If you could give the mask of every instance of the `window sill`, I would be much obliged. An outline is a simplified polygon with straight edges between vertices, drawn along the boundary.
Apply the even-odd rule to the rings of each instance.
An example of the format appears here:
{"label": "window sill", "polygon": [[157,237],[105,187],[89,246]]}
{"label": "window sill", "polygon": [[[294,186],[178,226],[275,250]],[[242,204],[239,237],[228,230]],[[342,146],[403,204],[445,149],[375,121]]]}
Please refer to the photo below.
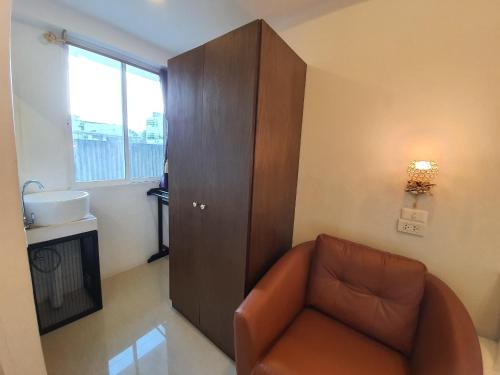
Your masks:
{"label": "window sill", "polygon": [[71,189],[87,189],[100,188],[115,187],[130,186],[134,186],[144,184],[160,184],[160,178],[155,178],[153,179],[129,180],[116,180],[102,181],[80,182],[73,182]]}

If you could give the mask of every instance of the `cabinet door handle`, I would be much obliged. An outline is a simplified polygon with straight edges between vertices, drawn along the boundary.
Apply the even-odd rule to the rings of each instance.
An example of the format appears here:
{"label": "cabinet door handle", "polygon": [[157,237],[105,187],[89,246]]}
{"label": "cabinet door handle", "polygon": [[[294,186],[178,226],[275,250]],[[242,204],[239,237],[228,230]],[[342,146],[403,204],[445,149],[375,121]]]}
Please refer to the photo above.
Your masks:
{"label": "cabinet door handle", "polygon": [[199,207],[198,206],[198,202],[194,201],[193,202],[192,204],[193,208]]}
{"label": "cabinet door handle", "polygon": [[201,205],[200,203],[200,210],[205,210],[206,209],[206,205],[202,203]]}

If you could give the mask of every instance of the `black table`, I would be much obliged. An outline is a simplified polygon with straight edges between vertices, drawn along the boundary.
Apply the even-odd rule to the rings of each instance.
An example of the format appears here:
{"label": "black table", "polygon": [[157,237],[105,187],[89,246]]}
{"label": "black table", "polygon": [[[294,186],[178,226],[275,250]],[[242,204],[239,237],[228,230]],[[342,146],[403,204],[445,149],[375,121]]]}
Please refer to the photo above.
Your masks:
{"label": "black table", "polygon": [[163,244],[163,204],[168,206],[169,202],[169,193],[167,190],[160,188],[154,188],[147,191],[147,196],[156,196],[158,204],[158,252],[150,257],[148,260],[148,264],[169,254],[169,248]]}

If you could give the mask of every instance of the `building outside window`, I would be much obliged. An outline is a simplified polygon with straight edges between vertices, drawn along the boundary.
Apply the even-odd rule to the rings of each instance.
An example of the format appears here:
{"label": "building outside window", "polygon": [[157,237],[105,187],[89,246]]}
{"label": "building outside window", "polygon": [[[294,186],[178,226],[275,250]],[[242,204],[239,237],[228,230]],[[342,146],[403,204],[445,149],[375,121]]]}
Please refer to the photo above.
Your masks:
{"label": "building outside window", "polygon": [[125,63],[75,46],[68,46],[70,108],[74,156],[74,174],[75,182],[149,180],[159,178],[163,172],[164,144],[164,117],[163,98],[160,79],[158,74]]}

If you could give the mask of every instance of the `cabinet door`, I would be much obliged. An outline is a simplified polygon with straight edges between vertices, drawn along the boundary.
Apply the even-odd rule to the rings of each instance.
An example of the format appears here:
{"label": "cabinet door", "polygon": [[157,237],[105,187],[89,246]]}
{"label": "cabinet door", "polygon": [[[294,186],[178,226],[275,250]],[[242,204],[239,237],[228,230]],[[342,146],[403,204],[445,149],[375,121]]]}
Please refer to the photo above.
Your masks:
{"label": "cabinet door", "polygon": [[189,319],[195,325],[199,325],[199,258],[198,253],[203,246],[200,246],[201,216],[198,208],[193,207],[193,202],[198,202],[201,198],[202,177],[200,133],[202,124],[203,49],[200,47],[169,60],[168,96],[167,101],[169,160],[169,188],[170,192],[169,221],[170,247],[170,296],[174,307]]}
{"label": "cabinet door", "polygon": [[203,233],[203,245],[200,258],[204,266],[201,268],[200,329],[230,356],[234,356],[233,341],[233,313],[244,298],[244,288],[252,174],[258,66],[260,22],[254,22],[205,44],[202,142],[204,174],[203,189],[203,201],[206,205],[206,209],[202,211]]}

